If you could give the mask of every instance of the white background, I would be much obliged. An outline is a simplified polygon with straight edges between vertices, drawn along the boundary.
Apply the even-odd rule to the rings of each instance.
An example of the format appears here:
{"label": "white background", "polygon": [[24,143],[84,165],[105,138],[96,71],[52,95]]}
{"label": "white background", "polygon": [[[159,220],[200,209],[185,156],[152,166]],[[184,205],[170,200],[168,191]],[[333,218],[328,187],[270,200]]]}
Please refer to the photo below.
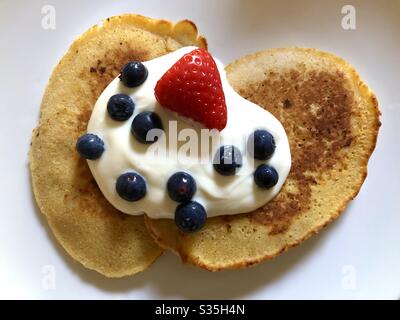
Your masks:
{"label": "white background", "polygon": [[[255,298],[260,299],[307,298],[400,298],[400,153],[399,148],[400,92],[400,1],[263,1],[259,0],[193,1],[109,1],[103,0],[77,1],[18,1],[0,0],[0,214],[0,298],[211,298]],[[350,205],[343,216],[320,234],[273,261],[245,270],[211,273],[181,264],[178,258],[166,252],[149,270],[131,278],[109,280],[82,267],[65,254],[49,231],[47,224],[36,208],[32,196],[27,161],[31,130],[37,124],[40,101],[47,81],[53,68],[76,36],[105,17],[127,12],[132,12],[176,21],[185,18],[193,20],[208,39],[210,51],[226,63],[241,56],[264,48],[295,45],[320,48],[344,57],[358,69],[362,77],[377,94],[383,115],[378,145],[369,165],[369,175],[358,197]],[[341,28],[341,7],[346,4],[355,5],[357,15],[357,29],[349,32]],[[56,7],[56,30],[43,30],[41,26],[41,7],[47,3]],[[49,265],[54,267],[56,288],[50,290],[42,284]]]}

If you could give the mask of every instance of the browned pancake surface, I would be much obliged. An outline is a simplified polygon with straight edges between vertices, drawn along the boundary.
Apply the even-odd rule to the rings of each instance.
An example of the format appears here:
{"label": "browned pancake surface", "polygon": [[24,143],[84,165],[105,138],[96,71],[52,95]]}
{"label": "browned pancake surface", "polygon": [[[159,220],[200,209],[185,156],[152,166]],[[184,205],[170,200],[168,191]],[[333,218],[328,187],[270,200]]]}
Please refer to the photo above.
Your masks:
{"label": "browned pancake surface", "polygon": [[248,266],[272,257],[301,242],[330,222],[342,212],[348,202],[356,196],[366,176],[368,160],[374,148],[380,123],[376,98],[349,64],[333,55],[312,49],[289,48],[269,50],[242,58],[227,66],[228,79],[239,94],[271,112],[281,121],[288,135],[292,156],[292,169],[282,190],[271,202],[249,214],[219,217],[209,219],[204,229],[197,233],[188,235],[178,230],[172,221],[146,219],[146,224],[157,243],[179,254],[183,260],[213,271]]}
{"label": "browned pancake surface", "polygon": [[42,99],[40,125],[34,130],[30,155],[30,165],[33,189],[39,208],[46,217],[56,238],[71,256],[88,268],[93,269],[109,277],[118,277],[135,274],[147,268],[162,252],[149,235],[145,226],[143,216],[129,216],[119,212],[109,204],[99,190],[85,160],[81,159],[75,150],[75,144],[78,137],[86,132],[87,124],[98,96],[117,75],[124,64],[132,60],[149,60],[165,54],[185,45],[196,45],[206,47],[205,39],[197,36],[197,30],[194,24],[188,21],[184,21],[174,24],[168,21],[152,19],[136,15],[130,14],[106,19],[101,26],[94,26],[74,41],[66,54],[54,70]]}

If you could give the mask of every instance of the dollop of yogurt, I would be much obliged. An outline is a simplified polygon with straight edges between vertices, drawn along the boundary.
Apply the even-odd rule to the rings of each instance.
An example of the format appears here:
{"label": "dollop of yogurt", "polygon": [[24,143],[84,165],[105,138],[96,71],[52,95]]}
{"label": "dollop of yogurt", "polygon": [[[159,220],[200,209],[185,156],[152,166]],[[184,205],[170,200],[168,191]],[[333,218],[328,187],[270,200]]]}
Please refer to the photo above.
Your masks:
{"label": "dollop of yogurt", "polygon": [[[127,214],[134,215],[146,214],[152,218],[174,218],[175,210],[178,204],[168,196],[167,183],[170,176],[179,171],[184,171],[192,175],[196,182],[197,190],[192,200],[196,201],[203,205],[209,217],[250,212],[264,205],[279,193],[291,168],[291,155],[287,136],[282,125],[274,116],[264,109],[243,98],[235,92],[228,82],[222,63],[215,59],[219,70],[226,101],[228,118],[226,127],[220,132],[213,132],[210,137],[204,134],[209,131],[178,116],[160,106],[153,93],[157,82],[167,70],[185,54],[197,48],[185,47],[171,53],[143,63],[148,68],[148,78],[143,84],[135,88],[125,87],[118,77],[111,82],[97,100],[86,131],[98,135],[104,142],[105,151],[99,160],[87,160],[91,171],[104,196],[117,209]],[[154,111],[161,119],[165,133],[153,144],[141,144],[131,133],[131,124],[134,117],[142,111]],[[135,171],[145,179],[147,187],[146,195],[138,201],[130,202],[121,198],[116,191],[116,182],[119,176],[127,171]],[[228,144],[238,147],[243,156],[242,167],[233,176],[224,176],[215,171],[213,164],[214,155],[219,147]],[[265,129],[273,135],[276,147],[275,151],[271,158],[265,161],[255,160],[247,150],[248,137],[257,129]],[[130,119],[122,122],[111,119],[107,111],[107,103],[110,97],[118,93],[122,93],[130,96],[135,104],[134,112]],[[279,174],[278,184],[269,189],[262,189],[255,184],[253,175],[256,168],[263,163],[273,166]],[[188,142],[198,150],[187,155]]]}

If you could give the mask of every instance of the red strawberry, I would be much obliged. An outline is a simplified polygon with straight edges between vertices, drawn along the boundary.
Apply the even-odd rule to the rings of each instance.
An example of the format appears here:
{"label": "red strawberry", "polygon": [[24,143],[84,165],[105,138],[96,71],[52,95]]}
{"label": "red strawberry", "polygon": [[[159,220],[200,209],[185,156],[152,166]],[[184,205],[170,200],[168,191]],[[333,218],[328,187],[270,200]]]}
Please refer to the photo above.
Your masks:
{"label": "red strawberry", "polygon": [[162,106],[179,114],[192,119],[202,124],[209,129],[216,129],[221,130],[225,128],[227,121],[227,111],[224,94],[219,73],[215,62],[210,54],[204,49],[195,49],[178,60],[158,81],[155,88],[155,97]]}

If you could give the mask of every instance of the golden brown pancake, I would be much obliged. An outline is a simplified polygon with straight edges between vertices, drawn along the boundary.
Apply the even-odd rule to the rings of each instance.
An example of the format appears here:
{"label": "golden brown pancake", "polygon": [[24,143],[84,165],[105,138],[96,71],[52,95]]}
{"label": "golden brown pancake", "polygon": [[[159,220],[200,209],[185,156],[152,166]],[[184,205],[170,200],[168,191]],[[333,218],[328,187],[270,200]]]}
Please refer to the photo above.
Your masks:
{"label": "golden brown pancake", "polygon": [[97,98],[105,88],[119,73],[122,66],[130,60],[149,60],[188,45],[207,47],[204,37],[199,37],[195,25],[187,20],[174,24],[168,21],[152,19],[136,15],[128,14],[105,19],[102,25],[93,27],[76,39],[54,70],[48,84],[42,101],[40,122],[38,127],[34,130],[30,155],[30,165],[33,189],[39,208],[47,218],[50,227],[59,242],[72,257],[86,267],[97,271],[109,277],[118,277],[135,274],[147,268],[162,252],[149,235],[145,227],[143,216],[131,216],[120,213],[109,204],[98,189],[85,160],[81,159],[75,150],[75,144],[78,137],[85,133],[88,121]]}
{"label": "golden brown pancake", "polygon": [[350,65],[343,60],[330,54],[313,49],[286,48],[268,50],[244,57],[230,64],[226,69],[230,83],[240,95],[268,110],[281,121],[288,135],[292,156],[292,169],[282,190],[272,201],[252,213],[210,218],[202,230],[192,234],[186,234],[178,230],[173,221],[144,219],[149,231],[159,245],[180,255],[182,260],[212,271],[225,269],[246,267],[274,257],[310,237],[337,217],[357,194],[367,174],[367,163],[374,149],[380,124],[377,99]]}

